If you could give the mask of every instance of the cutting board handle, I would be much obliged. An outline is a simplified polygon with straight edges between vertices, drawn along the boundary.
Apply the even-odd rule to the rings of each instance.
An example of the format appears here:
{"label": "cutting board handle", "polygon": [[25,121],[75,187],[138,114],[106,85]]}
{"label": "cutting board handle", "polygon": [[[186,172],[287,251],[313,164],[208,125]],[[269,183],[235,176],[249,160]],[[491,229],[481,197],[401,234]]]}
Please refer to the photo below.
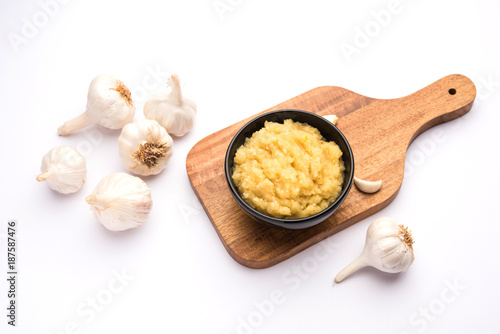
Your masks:
{"label": "cutting board handle", "polygon": [[[406,150],[413,140],[429,128],[462,116],[470,110],[476,95],[476,89],[474,83],[466,76],[455,74],[445,77],[412,94],[397,99],[372,99],[358,95],[358,99],[367,101],[366,105],[351,110],[339,119],[337,125],[346,136],[353,150],[357,176],[368,179],[381,179],[392,173],[391,179],[397,181],[390,197],[396,193],[403,179]],[[396,172],[388,171],[388,167]]]}
{"label": "cutting board handle", "polygon": [[473,82],[467,76],[456,74],[446,76],[422,89],[414,93],[396,100],[401,106],[408,106],[409,115],[408,120],[415,122],[416,129],[408,144],[409,144],[421,133],[434,126],[457,118],[468,112],[471,108],[476,95],[476,88]]}

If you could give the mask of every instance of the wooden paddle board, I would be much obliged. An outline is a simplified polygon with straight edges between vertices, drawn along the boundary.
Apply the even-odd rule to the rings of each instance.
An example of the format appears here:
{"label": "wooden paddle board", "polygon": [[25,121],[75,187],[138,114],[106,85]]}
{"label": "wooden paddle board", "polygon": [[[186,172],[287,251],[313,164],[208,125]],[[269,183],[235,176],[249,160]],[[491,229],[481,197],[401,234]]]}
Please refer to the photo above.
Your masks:
{"label": "wooden paddle board", "polygon": [[[406,150],[419,134],[436,125],[460,117],[470,110],[476,95],[476,88],[471,80],[461,75],[449,75],[410,95],[395,99],[376,99],[360,95],[343,88],[332,86],[318,87],[210,135],[199,141],[189,152],[186,161],[187,172],[192,186],[227,251],[240,264],[253,268],[266,268],[287,259],[301,251],[375,213],[388,205],[397,195],[403,180]],[[335,114],[338,118],[337,126],[347,138],[353,151],[355,164],[355,177],[368,180],[383,180],[383,187],[376,194],[365,194],[353,186],[341,207],[327,220],[313,227],[300,230],[286,230],[266,226],[251,219],[238,205],[231,195],[224,174],[224,158],[229,143],[238,130],[257,115],[279,109],[301,109],[321,115]]]}

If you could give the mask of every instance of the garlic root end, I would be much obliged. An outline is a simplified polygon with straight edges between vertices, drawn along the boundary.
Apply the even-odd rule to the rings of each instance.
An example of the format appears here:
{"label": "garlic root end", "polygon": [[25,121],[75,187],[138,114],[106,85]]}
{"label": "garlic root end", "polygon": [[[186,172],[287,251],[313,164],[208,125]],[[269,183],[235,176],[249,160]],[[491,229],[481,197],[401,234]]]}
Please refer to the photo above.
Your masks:
{"label": "garlic root end", "polygon": [[337,274],[334,280],[336,282],[334,283],[339,283],[352,274],[358,270],[362,268],[368,266],[363,262],[361,257],[359,257],[351,263]]}
{"label": "garlic root end", "polygon": [[75,131],[79,130],[95,123],[87,114],[86,111],[78,116],[70,120],[65,122],[63,125],[58,128],[58,135],[63,136],[67,135]]}
{"label": "garlic root end", "polygon": [[369,181],[360,179],[356,177],[354,177],[354,183],[359,190],[365,193],[374,193],[380,190],[382,186],[382,180],[374,181]]}

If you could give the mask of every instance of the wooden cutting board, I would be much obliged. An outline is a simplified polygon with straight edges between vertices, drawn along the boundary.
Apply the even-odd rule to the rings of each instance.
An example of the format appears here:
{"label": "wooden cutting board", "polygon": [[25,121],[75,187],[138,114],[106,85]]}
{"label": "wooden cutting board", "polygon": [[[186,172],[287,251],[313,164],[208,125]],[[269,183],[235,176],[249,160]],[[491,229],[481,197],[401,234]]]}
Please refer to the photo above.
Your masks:
{"label": "wooden cutting board", "polygon": [[[395,198],[403,181],[405,157],[408,146],[421,133],[434,126],[461,116],[470,110],[476,95],[476,88],[471,80],[461,75],[449,75],[410,95],[395,99],[376,99],[363,96],[343,88],[331,86],[318,87],[210,135],[198,142],[188,154],[186,162],[187,172],[192,186],[227,251],[240,264],[253,268],[266,268],[285,260],[314,244],[377,212],[386,206]],[[230,140],[242,126],[259,114],[278,109],[301,109],[321,115],[336,114],[339,118],[337,125],[349,141],[354,154],[355,176],[368,180],[383,180],[383,188],[375,194],[363,194],[353,186],[343,204],[329,219],[311,228],[299,230],[285,230],[266,226],[251,219],[238,205],[231,195],[224,174],[224,158]]]}

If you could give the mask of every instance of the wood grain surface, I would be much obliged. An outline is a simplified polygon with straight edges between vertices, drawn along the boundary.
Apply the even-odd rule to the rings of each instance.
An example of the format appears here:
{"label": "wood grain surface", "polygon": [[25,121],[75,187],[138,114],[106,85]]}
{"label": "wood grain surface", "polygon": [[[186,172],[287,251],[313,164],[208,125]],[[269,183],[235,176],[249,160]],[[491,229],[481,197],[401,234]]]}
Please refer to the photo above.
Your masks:
{"label": "wood grain surface", "polygon": [[[193,146],[186,159],[187,172],[192,186],[227,251],[238,263],[251,268],[266,268],[287,259],[310,246],[375,213],[385,207],[395,198],[403,181],[405,157],[408,146],[421,133],[434,126],[461,116],[470,110],[476,95],[476,88],[471,80],[461,75],[449,75],[410,95],[395,99],[376,99],[363,96],[343,88],[331,86],[318,87],[250,117],[206,137]],[[337,125],[349,142],[354,153],[355,176],[369,180],[383,180],[383,188],[375,194],[363,194],[353,186],[341,207],[327,220],[313,227],[300,230],[287,230],[268,227],[251,219],[238,205],[231,195],[224,174],[224,158],[230,140],[242,126],[259,114],[277,109],[301,109],[321,115],[336,114],[339,118]]]}

